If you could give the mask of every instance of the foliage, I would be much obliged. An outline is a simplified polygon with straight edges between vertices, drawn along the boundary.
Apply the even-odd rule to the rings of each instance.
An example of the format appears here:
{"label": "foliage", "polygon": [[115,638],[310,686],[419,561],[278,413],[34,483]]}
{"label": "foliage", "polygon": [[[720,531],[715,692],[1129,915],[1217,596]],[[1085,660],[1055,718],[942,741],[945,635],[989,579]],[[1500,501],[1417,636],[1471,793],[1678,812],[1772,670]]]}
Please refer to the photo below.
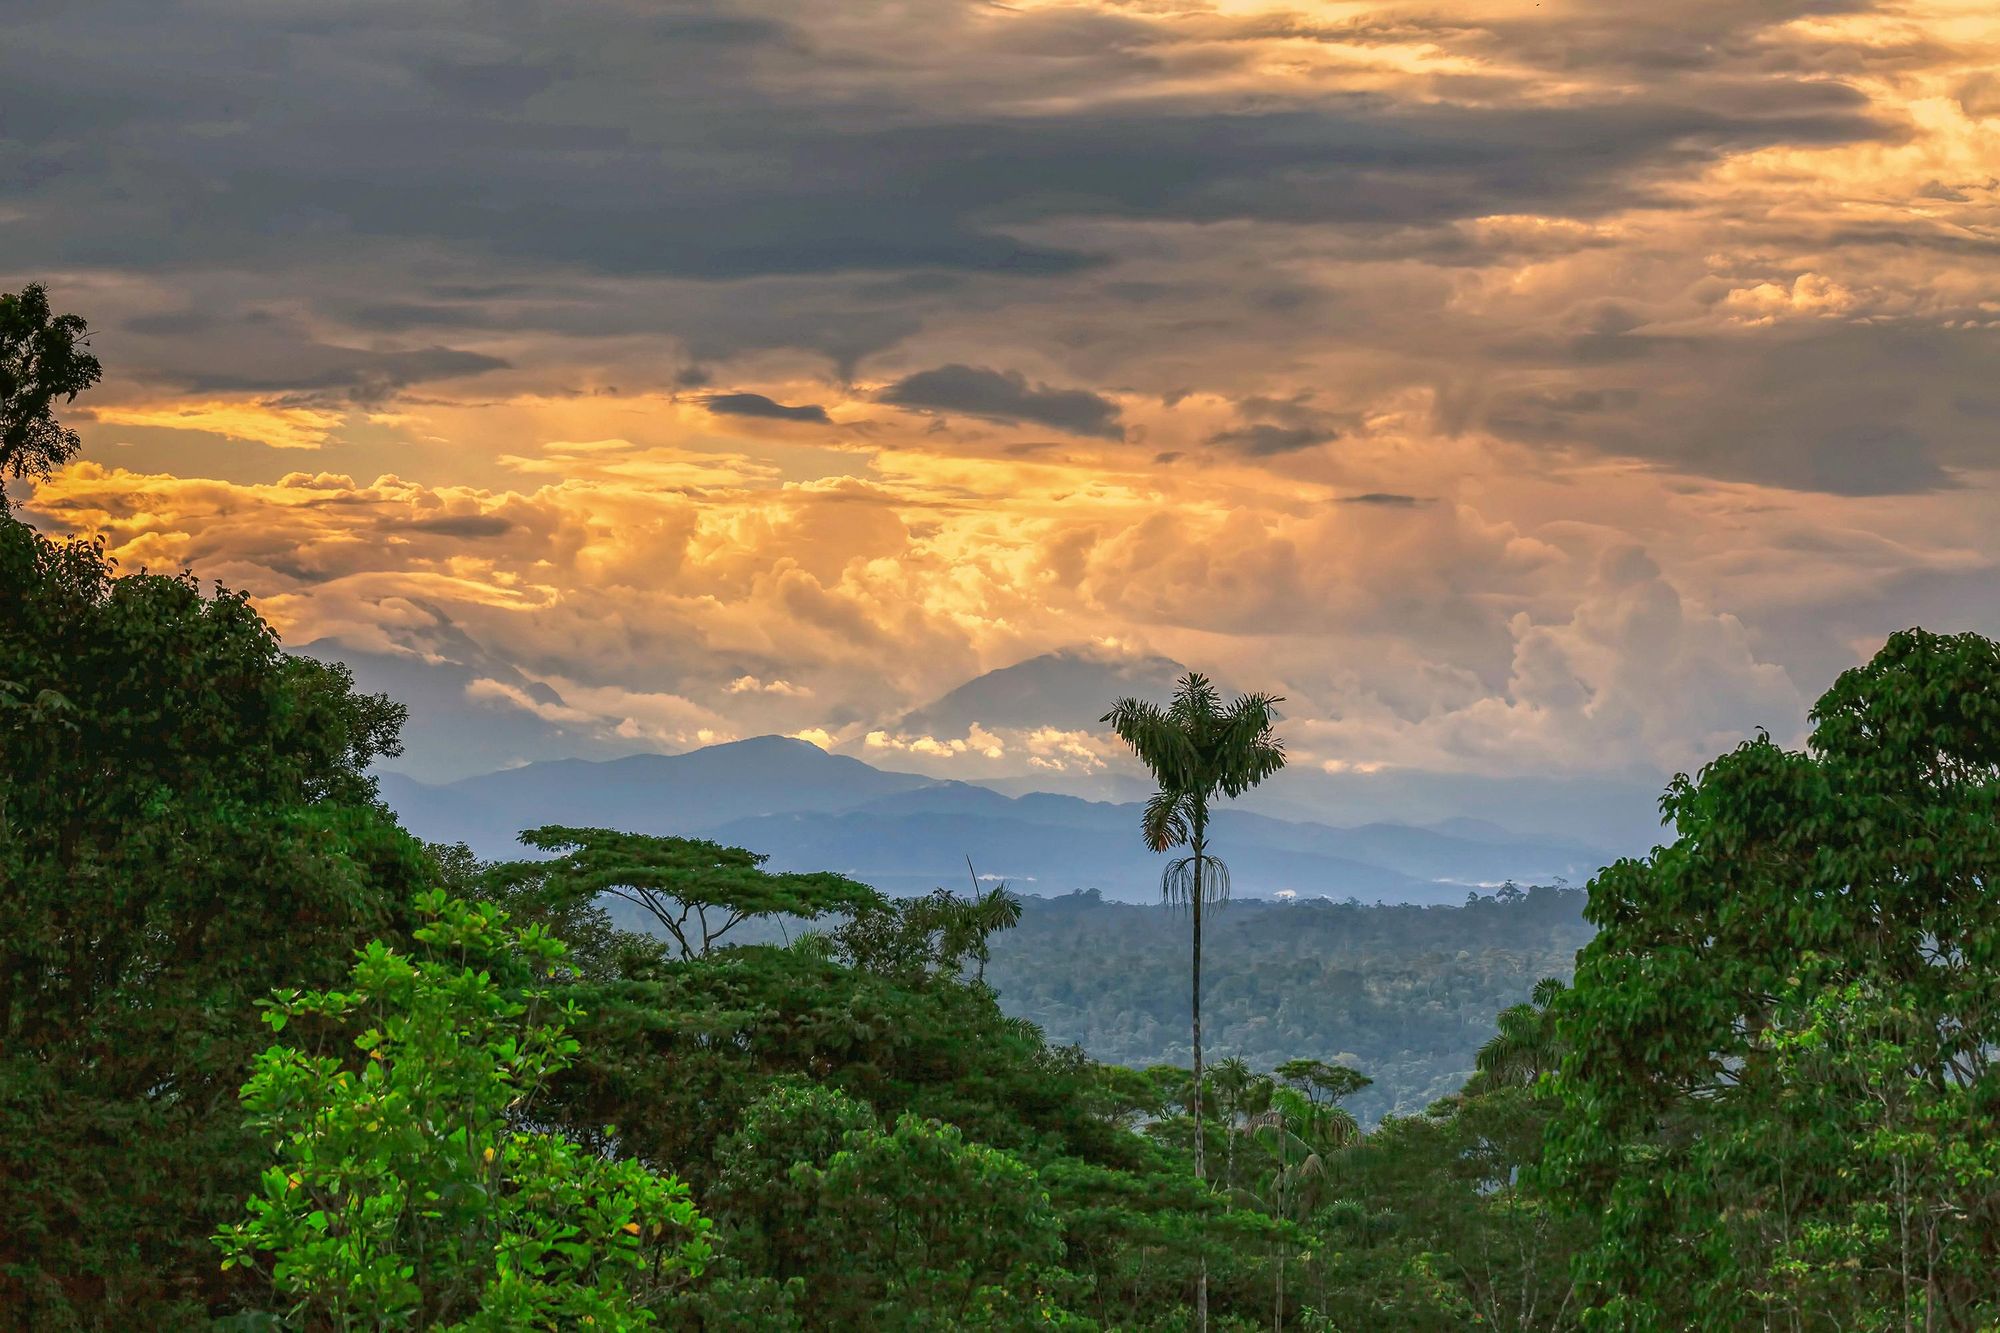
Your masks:
{"label": "foliage", "polygon": [[[995,1152],[1031,1171],[1057,1221],[1062,1250],[1056,1265],[1035,1267],[1051,1320],[1166,1321],[1189,1300],[1201,1258],[1211,1258],[1222,1308],[1250,1308],[1260,1282],[1258,1261],[1229,1256],[1234,1237],[1263,1234],[1259,1221],[1188,1180],[1186,1149],[1134,1133],[1129,1071],[1106,1071],[1072,1049],[1051,1049],[1036,1028],[1001,1014],[991,992],[965,973],[963,901],[936,895],[862,911],[828,932],[808,934],[789,947],[745,946],[646,967],[614,981],[593,980],[593,962],[576,959],[578,1065],[552,1082],[545,1114],[577,1136],[608,1119],[620,1124],[617,1150],[675,1165],[719,1222],[719,1261],[669,1317],[695,1328],[730,1328],[745,1318],[844,1327],[813,1302],[848,1281],[852,1236],[836,1252],[807,1245],[801,1210],[822,1202],[777,1179],[756,1183],[742,1162],[794,1154],[830,1165],[823,1152],[860,1126],[853,1107],[890,1138],[904,1121],[950,1130],[960,1148]],[[950,1288],[968,1323],[1002,1320],[976,1286]],[[926,1140],[894,1159],[914,1164],[957,1155]],[[880,1173],[859,1175],[879,1209],[891,1184]],[[763,1236],[788,1238],[778,1250]]]}
{"label": "foliage", "polygon": [[810,1327],[958,1327],[996,1291],[1030,1289],[1053,1271],[1062,1251],[1061,1227],[1030,1167],[1008,1153],[967,1142],[956,1128],[905,1114],[885,1133],[868,1108],[837,1092],[783,1084],[748,1108],[743,1126],[720,1144],[715,1205],[719,1216],[736,1226],[731,1238],[739,1258],[752,1258],[778,1279],[805,1278],[797,1307]]}
{"label": "foliage", "polygon": [[499,911],[450,899],[439,889],[419,898],[418,956],[406,956],[377,941],[362,952],[343,991],[280,991],[263,1016],[275,1034],[296,1023],[319,1033],[314,1051],[278,1044],[264,1051],[242,1093],[253,1129],[276,1138],[277,1158],[248,1204],[249,1217],[218,1232],[225,1266],[265,1264],[289,1326],[504,1329],[568,1326],[639,1327],[652,1321],[634,1297],[701,1268],[708,1222],[696,1214],[684,1185],[630,1160],[605,1160],[554,1134],[529,1131],[543,1082],[567,1066],[579,1047],[567,1029],[577,1010],[551,990],[566,949],[538,926],[512,931]]}
{"label": "foliage", "polygon": [[1574,988],[1556,1004],[1563,1054],[1547,1185],[1597,1224],[1583,1273],[1603,1286],[1601,1327],[1733,1328],[1777,1319],[1794,1327],[1979,1326],[1996,1318],[1992,1274],[2000,1264],[2000,1191],[1987,1143],[2000,1085],[1992,1056],[2000,1037],[1994,980],[2000,968],[2000,648],[1977,635],[1895,634],[1871,663],[1845,673],[1815,707],[1807,749],[1787,752],[1761,736],[1672,786],[1663,803],[1679,838],[1647,860],[1620,862],[1592,884],[1589,916],[1602,929],[1580,957]]}
{"label": "foliage", "polygon": [[[73,314],[54,315],[42,284],[30,284],[17,293],[0,293],[0,478],[44,477],[74,456],[81,444],[75,432],[58,424],[52,412],[57,399],[72,403],[78,394],[98,382],[101,371],[98,359],[86,350],[89,334],[85,320]],[[0,492],[0,516],[8,509],[4,492]]]}
{"label": "foliage", "polygon": [[1376,1130],[1329,1155],[1312,1224],[1315,1236],[1294,1283],[1300,1299],[1320,1309],[1336,1328],[1362,1330],[1451,1330],[1475,1326],[1519,1333],[1557,1333],[1576,1328],[1583,1303],[1569,1269],[1587,1229],[1551,1200],[1518,1185],[1520,1175],[1538,1164],[1552,1101],[1525,1088],[1507,1087],[1446,1098],[1419,1115],[1390,1117]]}
{"label": "foliage", "polygon": [[7,911],[0,942],[0,1277],[0,1301],[40,1328],[135,1320],[134,1311],[206,1306],[226,1293],[203,1239],[255,1178],[255,1144],[242,1129],[234,1100],[257,1046],[254,1001],[278,985],[332,981],[358,943],[396,927],[401,907],[429,874],[419,848],[376,802],[366,766],[395,749],[403,710],[385,699],[356,694],[344,669],[282,654],[276,637],[239,592],[202,593],[190,576],[118,575],[98,541],[52,541],[0,515],[0,861]]}
{"label": "foliage", "polygon": [[697,839],[625,833],[610,830],[546,826],[522,833],[523,844],[558,855],[554,860],[507,863],[494,868],[493,875],[502,886],[537,880],[552,903],[588,904],[605,895],[639,907],[675,941],[683,958],[706,956],[734,928],[751,917],[782,915],[806,920],[878,906],[882,900],[875,890],[833,873],[774,873],[762,869],[766,856]]}
{"label": "foliage", "polygon": [[[1366,1125],[1387,1114],[1414,1115],[1458,1090],[1475,1071],[1477,1051],[1494,1033],[1496,1012],[1527,1001],[1539,977],[1570,974],[1576,952],[1594,933],[1582,917],[1583,890],[1536,887],[1510,902],[1491,894],[1466,905],[1430,906],[1242,899],[1205,924],[1203,1020],[1207,1049],[1267,1071],[1292,1058],[1314,1058],[1365,1070],[1375,1083],[1342,1101]],[[995,938],[987,975],[1004,1010],[1031,1020],[1058,1043],[1079,1043],[1098,1060],[1135,1069],[1166,1062],[1191,1064],[1187,1026],[1186,921],[1159,907],[1119,904],[1080,894],[1048,899],[1028,898],[1020,925]]]}

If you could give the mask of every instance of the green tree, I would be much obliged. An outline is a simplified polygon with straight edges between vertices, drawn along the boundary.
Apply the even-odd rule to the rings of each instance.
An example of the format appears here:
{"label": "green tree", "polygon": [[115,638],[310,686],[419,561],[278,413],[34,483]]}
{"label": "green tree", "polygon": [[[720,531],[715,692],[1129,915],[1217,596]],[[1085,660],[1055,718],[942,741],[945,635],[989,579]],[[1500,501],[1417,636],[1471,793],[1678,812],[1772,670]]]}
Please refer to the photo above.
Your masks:
{"label": "green tree", "polygon": [[[1360,1137],[1359,1125],[1338,1102],[1369,1084],[1372,1080],[1352,1069],[1311,1059],[1298,1059],[1278,1066],[1264,1110],[1250,1121],[1252,1131],[1274,1161],[1264,1192],[1264,1204],[1279,1217],[1292,1220],[1308,1218],[1323,1200],[1328,1183],[1327,1158]],[[1285,1287],[1288,1260],[1287,1247],[1281,1243],[1275,1250],[1273,1328],[1282,1330],[1287,1310]]]}
{"label": "green tree", "polygon": [[1497,1015],[1495,1035],[1482,1045],[1475,1057],[1475,1074],[1468,1084],[1469,1092],[1501,1087],[1532,1087],[1543,1074],[1554,1072],[1559,1066],[1562,1049],[1554,1009],[1568,988],[1560,978],[1545,978],[1536,983],[1529,1002],[1510,1006]]}
{"label": "green tree", "polygon": [[1433,1332],[1474,1327],[1521,1333],[1560,1333],[1577,1327],[1586,1292],[1571,1276],[1571,1262],[1587,1238],[1588,1222],[1519,1181],[1538,1164],[1554,1099],[1529,1088],[1502,1086],[1475,1093],[1468,1091],[1442,1099],[1418,1115],[1391,1117],[1370,1133],[1323,1156],[1324,1178],[1310,1184],[1316,1197],[1308,1226],[1314,1236],[1297,1287],[1336,1327]]}
{"label": "green tree", "polygon": [[543,1082],[567,1066],[579,1047],[566,1028],[577,1012],[550,990],[566,948],[539,927],[513,931],[495,908],[455,901],[436,889],[418,899],[417,954],[409,957],[378,941],[363,951],[342,991],[279,991],[263,1015],[273,1032],[311,1030],[318,1038],[311,1050],[280,1044],[263,1051],[242,1093],[252,1127],[275,1140],[276,1158],[247,1204],[249,1217],[217,1232],[226,1268],[241,1264],[267,1272],[288,1327],[493,1330],[576,1326],[641,1327],[652,1321],[641,1302],[705,1262],[707,1221],[696,1213],[685,1186],[631,1160],[609,1161],[554,1134],[530,1130]]}
{"label": "green tree", "polygon": [[190,576],[119,575],[98,541],[50,541],[12,517],[0,516],[0,683],[0,822],[0,882],[7,886],[0,930],[0,1218],[0,1302],[37,1328],[182,1322],[229,1300],[204,1238],[255,1179],[256,1143],[244,1133],[235,1094],[258,1047],[253,1002],[280,984],[325,984],[340,975],[355,946],[397,928],[404,906],[431,874],[419,847],[377,802],[367,766],[396,749],[402,710],[384,698],[357,694],[345,669],[287,655],[242,593],[204,594]]}
{"label": "green tree", "polygon": [[[87,349],[89,331],[84,320],[73,314],[54,315],[42,284],[30,284],[18,293],[0,293],[0,483],[8,477],[46,476],[74,456],[81,444],[75,432],[58,424],[52,410],[56,401],[73,402],[78,394],[98,382],[101,372],[99,361]],[[4,489],[0,489],[0,516],[8,511]]]}
{"label": "green tree", "polygon": [[[1234,799],[1284,767],[1283,744],[1272,733],[1276,695],[1243,695],[1225,707],[1213,683],[1198,673],[1186,674],[1166,707],[1135,698],[1120,698],[1103,718],[1153,775],[1159,786],[1141,817],[1145,844],[1157,854],[1185,845],[1191,854],[1170,863],[1162,878],[1162,896],[1168,903],[1188,908],[1191,915],[1191,1020],[1193,1071],[1194,1169],[1197,1179],[1205,1179],[1201,1005],[1203,909],[1228,898],[1228,867],[1206,852],[1210,807],[1218,796]],[[1204,1275],[1197,1294],[1197,1322],[1203,1330],[1207,1325],[1207,1283]]]}
{"label": "green tree", "polygon": [[[1893,635],[1870,663],[1844,673],[1814,707],[1807,748],[1788,752],[1761,736],[1671,786],[1662,805],[1679,836],[1645,860],[1619,862],[1591,883],[1588,915],[1601,931],[1581,953],[1573,989],[1556,1001],[1560,1105],[1547,1162],[1550,1186],[1597,1224],[1583,1274],[1602,1284],[1600,1322],[1619,1327],[1739,1328],[1774,1319],[1801,1328],[1874,1326],[1906,1317],[1914,1300],[1934,1327],[1971,1328],[1995,1318],[1992,1274],[2000,1264],[2000,1194],[1971,1140],[2000,1101],[2000,1009],[1993,986],[2000,960],[2000,646],[1975,635],[1938,636],[1914,630]],[[1926,1221],[1921,1264],[1879,1263],[1884,1247],[1860,1233],[1899,1192]],[[1841,1284],[1799,1273],[1816,1245],[1840,1234],[1864,1248],[1839,1257]],[[1929,1144],[1905,1136],[1932,1133],[1953,1114],[1964,1128]],[[1837,1043],[1840,1013],[1868,1021]]]}
{"label": "green tree", "polygon": [[492,868],[488,877],[500,888],[536,882],[550,907],[588,905],[607,895],[639,907],[673,939],[683,959],[706,956],[734,928],[752,917],[785,916],[810,920],[831,913],[851,912],[880,903],[880,896],[869,887],[833,873],[775,873],[761,869],[768,856],[697,839],[626,833],[603,829],[544,826],[520,834],[523,844],[558,855],[553,860],[504,863]]}
{"label": "green tree", "polygon": [[1236,1150],[1238,1138],[1247,1131],[1247,1119],[1269,1108],[1273,1083],[1269,1076],[1256,1074],[1242,1058],[1232,1056],[1211,1067],[1207,1073],[1208,1087],[1205,1102],[1217,1106],[1225,1138],[1225,1191],[1234,1197],[1236,1190]]}
{"label": "green tree", "polygon": [[798,1304],[809,1327],[962,1328],[994,1289],[1009,1289],[1019,1298],[1052,1279],[1063,1249],[1059,1222],[1031,1169],[1008,1154],[966,1141],[956,1128],[905,1114],[885,1133],[868,1107],[829,1089],[782,1085],[748,1108],[743,1125],[720,1144],[716,1208],[741,1242],[741,1254],[781,1281],[800,1279]]}
{"label": "green tree", "polygon": [[991,958],[990,939],[993,934],[1017,927],[1022,917],[1022,902],[1009,892],[1004,882],[982,891],[968,856],[968,870],[973,880],[973,893],[962,908],[965,925],[974,938],[969,951],[976,964],[975,983],[984,984],[986,968]]}

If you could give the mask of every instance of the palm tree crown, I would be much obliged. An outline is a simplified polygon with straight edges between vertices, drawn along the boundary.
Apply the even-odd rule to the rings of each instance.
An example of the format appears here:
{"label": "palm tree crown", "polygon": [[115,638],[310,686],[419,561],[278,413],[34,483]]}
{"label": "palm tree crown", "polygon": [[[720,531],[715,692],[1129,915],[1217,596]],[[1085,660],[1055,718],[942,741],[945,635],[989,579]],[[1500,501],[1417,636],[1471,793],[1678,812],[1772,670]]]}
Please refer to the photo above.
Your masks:
{"label": "palm tree crown", "polygon": [[[1190,672],[1182,678],[1166,708],[1138,698],[1121,698],[1103,718],[1156,778],[1160,788],[1146,804],[1141,830],[1148,847],[1159,853],[1184,844],[1205,832],[1211,802],[1218,796],[1235,798],[1281,769],[1286,761],[1282,742],[1271,733],[1279,697],[1267,694],[1246,694],[1224,707],[1219,691],[1204,675]],[[1175,905],[1187,905],[1192,886],[1191,865],[1177,860],[1163,879],[1162,892]],[[1212,901],[1228,896],[1227,868],[1205,856],[1216,882],[1204,884],[1204,892]]]}

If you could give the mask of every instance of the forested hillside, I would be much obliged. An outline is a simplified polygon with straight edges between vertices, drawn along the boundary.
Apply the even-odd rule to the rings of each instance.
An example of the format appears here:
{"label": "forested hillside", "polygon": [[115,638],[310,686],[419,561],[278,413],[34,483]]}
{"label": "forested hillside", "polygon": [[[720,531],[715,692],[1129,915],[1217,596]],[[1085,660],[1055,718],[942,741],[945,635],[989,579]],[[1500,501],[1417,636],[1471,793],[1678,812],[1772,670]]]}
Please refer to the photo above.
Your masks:
{"label": "forested hillside", "polygon": [[[1204,1036],[1216,1058],[1237,1057],[1262,1070],[1301,1056],[1338,1062],[1366,1071],[1376,1082],[1344,1102],[1366,1124],[1388,1113],[1414,1113],[1457,1090],[1473,1071],[1476,1052],[1493,1034],[1495,1013],[1526,1000],[1538,980],[1571,976],[1576,953],[1590,937],[1581,888],[1504,889],[1455,907],[1242,899],[1213,917],[1204,952]],[[1040,1025],[1053,1043],[1079,1043],[1097,1060],[1136,1067],[1188,1061],[1185,919],[1169,909],[1120,904],[1081,894],[1053,899],[1027,899],[1021,923],[994,939],[987,976],[1004,1010]]]}

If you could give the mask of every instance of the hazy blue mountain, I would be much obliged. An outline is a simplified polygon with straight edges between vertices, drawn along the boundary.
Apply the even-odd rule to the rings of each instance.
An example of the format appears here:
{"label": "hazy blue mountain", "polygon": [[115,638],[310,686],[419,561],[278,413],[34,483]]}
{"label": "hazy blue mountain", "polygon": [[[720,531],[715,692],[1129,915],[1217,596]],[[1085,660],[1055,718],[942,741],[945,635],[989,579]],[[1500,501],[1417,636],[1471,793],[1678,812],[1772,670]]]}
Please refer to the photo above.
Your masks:
{"label": "hazy blue mountain", "polygon": [[[941,886],[968,889],[966,858],[984,879],[1000,878],[1019,888],[1045,894],[1096,887],[1108,898],[1139,902],[1154,897],[1166,858],[1147,853],[1139,842],[1136,808],[1124,813],[1127,817],[1103,820],[1101,827],[930,811],[898,815],[863,809],[830,814],[785,814],[733,821],[708,831],[715,839],[771,853],[773,869],[836,869],[897,895],[916,895]],[[1245,839],[1226,844],[1237,892],[1257,897],[1288,888],[1302,894],[1418,902],[1463,900],[1463,889],[1432,884],[1387,867]]]}
{"label": "hazy blue mountain", "polygon": [[1635,771],[1575,776],[1490,775],[1413,770],[1330,773],[1303,763],[1284,770],[1243,798],[1237,806],[1281,819],[1351,825],[1384,822],[1488,839],[1511,837],[1544,840],[1574,840],[1626,854],[1642,854],[1668,837],[1659,826],[1658,800],[1667,776]]}
{"label": "hazy blue mountain", "polygon": [[[544,823],[585,824],[708,837],[771,855],[774,868],[841,870],[896,895],[967,885],[967,856],[980,876],[1044,895],[1094,887],[1115,900],[1142,901],[1153,898],[1164,859],[1145,852],[1138,839],[1139,807],[1044,793],[1010,796],[978,785],[890,772],[783,737],[761,737],[678,755],[542,762],[433,787],[389,774],[382,793],[412,831],[431,840],[468,842],[483,857],[515,856],[518,830]],[[1476,838],[1394,824],[1340,828],[1226,808],[1216,816],[1215,837],[1241,895],[1263,897],[1286,889],[1304,896],[1411,902],[1461,902],[1467,884],[1585,878],[1609,857],[1577,843],[1506,836]]]}
{"label": "hazy blue mountain", "polygon": [[415,834],[435,840],[465,841],[484,857],[516,855],[515,836],[522,829],[544,824],[599,826],[646,833],[691,835],[736,818],[773,813],[840,810],[892,793],[933,784],[929,778],[880,770],[855,759],[829,754],[806,742],[774,735],[717,745],[678,755],[640,755],[601,761],[570,759],[539,762],[434,787],[392,777],[384,779],[383,796]]}

